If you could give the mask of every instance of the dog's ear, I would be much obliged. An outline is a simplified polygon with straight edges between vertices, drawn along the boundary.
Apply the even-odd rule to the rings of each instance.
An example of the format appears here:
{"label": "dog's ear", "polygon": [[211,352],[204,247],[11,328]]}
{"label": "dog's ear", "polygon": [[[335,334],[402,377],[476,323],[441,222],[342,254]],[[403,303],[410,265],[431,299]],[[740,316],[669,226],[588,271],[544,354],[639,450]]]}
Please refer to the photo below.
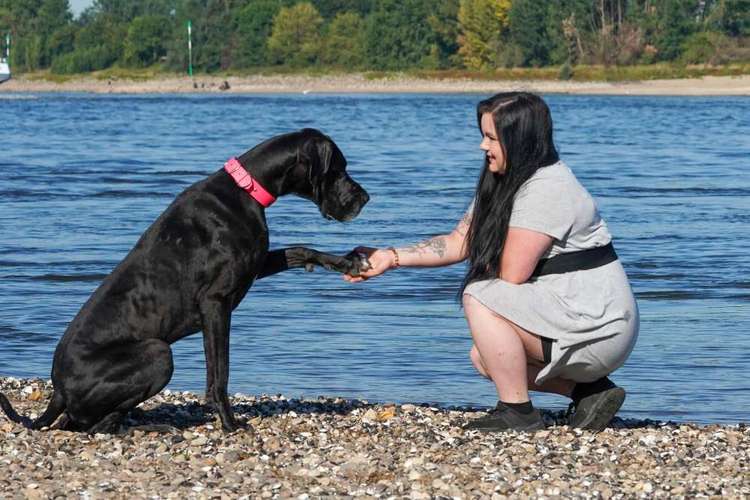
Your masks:
{"label": "dog's ear", "polygon": [[328,140],[315,139],[307,141],[299,151],[298,156],[298,163],[309,165],[308,172],[308,177],[311,183],[315,185],[314,179],[319,178],[326,174],[330,167],[334,153],[334,145]]}
{"label": "dog's ear", "polygon": [[319,166],[321,169],[321,173],[323,174],[327,173],[330,168],[334,152],[335,145],[329,140],[320,140],[316,142],[317,150],[317,154],[319,161]]}

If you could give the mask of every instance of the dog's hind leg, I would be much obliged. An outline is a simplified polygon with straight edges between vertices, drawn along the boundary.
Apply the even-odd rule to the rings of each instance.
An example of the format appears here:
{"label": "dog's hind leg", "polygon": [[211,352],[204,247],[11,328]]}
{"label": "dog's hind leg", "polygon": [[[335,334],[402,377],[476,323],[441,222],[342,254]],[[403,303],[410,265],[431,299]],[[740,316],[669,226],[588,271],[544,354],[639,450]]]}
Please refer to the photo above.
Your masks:
{"label": "dog's hind leg", "polygon": [[99,433],[104,434],[117,434],[120,428],[120,424],[126,413],[126,412],[117,411],[109,414],[88,429],[86,432],[91,435]]}
{"label": "dog's hind leg", "polygon": [[67,412],[74,427],[84,429],[91,433],[109,433],[116,432],[123,417],[136,406],[159,392],[170,381],[173,370],[173,363],[171,349],[167,343],[157,339],[148,339],[128,344],[112,346],[98,355],[96,360],[89,368],[89,372],[96,375],[94,386],[79,386],[75,388],[77,398],[72,398]]}

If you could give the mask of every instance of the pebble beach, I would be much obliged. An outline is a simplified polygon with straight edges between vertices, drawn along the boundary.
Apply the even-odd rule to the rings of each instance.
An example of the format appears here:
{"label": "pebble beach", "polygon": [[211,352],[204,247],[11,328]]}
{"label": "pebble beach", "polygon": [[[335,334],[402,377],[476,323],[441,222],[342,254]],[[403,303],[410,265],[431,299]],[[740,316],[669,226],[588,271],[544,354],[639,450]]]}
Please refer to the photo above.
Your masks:
{"label": "pebble beach", "polygon": [[[200,394],[164,390],[131,413],[118,435],[90,435],[57,430],[30,431],[0,415],[0,499],[82,498],[421,498],[690,498],[713,497],[742,498],[750,496],[750,428],[745,425],[702,425],[617,418],[600,434],[568,428],[564,411],[542,411],[548,429],[534,433],[485,434],[464,431],[461,426],[484,412],[475,408],[438,408],[427,405],[376,403],[338,398],[290,399],[283,396],[234,394],[231,399],[235,415],[248,423],[246,427],[229,435],[223,432],[213,413],[203,406]],[[33,416],[43,411],[52,389],[49,380],[0,378],[0,389],[22,415]]]}

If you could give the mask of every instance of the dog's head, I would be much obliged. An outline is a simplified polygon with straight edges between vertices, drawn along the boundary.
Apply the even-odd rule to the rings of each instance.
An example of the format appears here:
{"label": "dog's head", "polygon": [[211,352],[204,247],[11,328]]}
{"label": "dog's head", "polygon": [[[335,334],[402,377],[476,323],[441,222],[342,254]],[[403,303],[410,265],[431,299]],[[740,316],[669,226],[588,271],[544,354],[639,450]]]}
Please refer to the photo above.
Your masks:
{"label": "dog's head", "polygon": [[346,159],[336,144],[326,135],[316,129],[302,129],[297,157],[297,169],[304,171],[304,181],[297,176],[298,181],[292,191],[300,196],[309,199],[315,203],[324,217],[341,221],[348,221],[354,219],[369,200],[369,196],[365,190],[349,176],[346,170]]}

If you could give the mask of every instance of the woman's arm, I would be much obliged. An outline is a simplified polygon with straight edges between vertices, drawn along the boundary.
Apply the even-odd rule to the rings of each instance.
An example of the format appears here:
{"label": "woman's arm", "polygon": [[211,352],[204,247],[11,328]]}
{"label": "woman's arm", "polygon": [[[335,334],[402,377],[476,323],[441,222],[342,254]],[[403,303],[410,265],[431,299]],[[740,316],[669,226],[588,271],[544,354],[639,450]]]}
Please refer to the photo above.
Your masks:
{"label": "woman's arm", "polygon": [[467,256],[465,243],[470,223],[470,215],[466,214],[456,226],[452,232],[446,235],[440,235],[408,247],[401,247],[395,249],[399,259],[398,265],[402,266],[423,267],[437,267],[451,265],[465,260]]}
{"label": "woman's arm", "polygon": [[356,251],[367,254],[368,260],[371,266],[369,270],[362,272],[360,276],[343,275],[346,280],[352,282],[357,282],[380,275],[390,269],[403,266],[416,267],[437,267],[450,265],[465,260],[467,255],[465,245],[471,218],[468,212],[451,233],[434,237],[411,246],[397,248],[375,249],[363,247],[358,247]]}
{"label": "woman's arm", "polygon": [[546,234],[531,230],[514,227],[509,227],[501,258],[499,278],[505,281],[518,284],[528,281],[540,259],[552,245],[554,239]]}

